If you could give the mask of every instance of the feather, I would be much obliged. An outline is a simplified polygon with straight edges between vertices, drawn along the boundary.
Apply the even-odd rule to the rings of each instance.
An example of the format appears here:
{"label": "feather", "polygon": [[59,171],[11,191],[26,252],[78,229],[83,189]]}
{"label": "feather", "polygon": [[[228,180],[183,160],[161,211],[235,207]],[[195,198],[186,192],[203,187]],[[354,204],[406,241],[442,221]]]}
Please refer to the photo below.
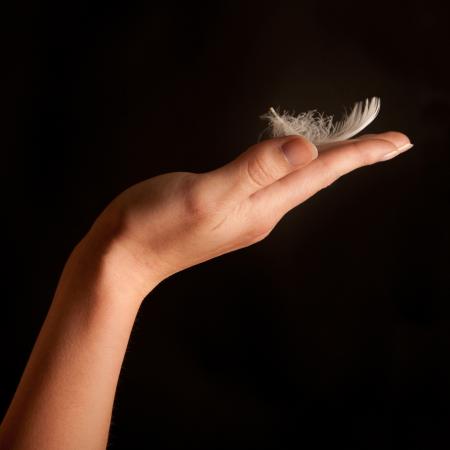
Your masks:
{"label": "feather", "polygon": [[320,113],[316,110],[312,110],[296,115],[291,114],[287,111],[281,112],[277,112],[272,106],[267,113],[260,117],[269,121],[269,130],[272,137],[280,137],[290,135],[301,135],[305,137],[316,145],[332,143],[349,139],[364,129],[375,119],[379,112],[380,108],[380,100],[377,96],[370,99],[355,103],[350,113],[345,115],[341,121],[333,122],[333,116]]}

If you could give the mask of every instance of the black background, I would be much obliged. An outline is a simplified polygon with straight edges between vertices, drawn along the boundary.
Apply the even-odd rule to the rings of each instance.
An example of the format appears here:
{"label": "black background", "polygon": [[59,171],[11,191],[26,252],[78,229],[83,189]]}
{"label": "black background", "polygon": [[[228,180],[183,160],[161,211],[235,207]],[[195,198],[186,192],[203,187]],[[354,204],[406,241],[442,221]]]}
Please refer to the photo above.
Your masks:
{"label": "black background", "polygon": [[443,2],[219,2],[195,3],[19,3],[1,15],[3,33],[2,134],[4,239],[3,258],[5,263],[2,316],[3,351],[1,409],[6,411],[49,306],[65,260],[104,207],[127,186],[171,170],[203,172],[227,163],[256,141],[265,125],[259,118],[271,105],[299,112],[314,108],[337,115],[356,101],[376,95],[381,97],[381,114],[366,132],[398,130],[407,134],[416,147],[398,158],[354,171],[286,215],[265,241],[180,272],[158,285],[143,304],[130,341],[118,387],[110,440],[110,449],[201,449],[368,448],[448,448],[450,425],[449,188],[450,101],[448,57],[448,17]]}

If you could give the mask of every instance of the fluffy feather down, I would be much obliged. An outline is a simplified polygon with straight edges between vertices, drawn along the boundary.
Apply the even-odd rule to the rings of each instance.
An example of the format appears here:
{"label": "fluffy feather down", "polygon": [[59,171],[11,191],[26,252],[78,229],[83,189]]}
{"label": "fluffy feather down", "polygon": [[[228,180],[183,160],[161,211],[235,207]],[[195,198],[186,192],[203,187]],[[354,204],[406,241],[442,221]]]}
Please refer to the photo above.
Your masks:
{"label": "fluffy feather down", "polygon": [[297,115],[290,114],[288,111],[278,112],[271,107],[267,113],[260,117],[269,121],[269,130],[272,137],[280,137],[290,135],[301,135],[312,141],[315,145],[326,144],[349,139],[364,129],[375,119],[379,112],[380,108],[380,100],[377,96],[370,99],[355,103],[350,114],[346,114],[342,120],[334,123],[332,115],[326,115],[315,110],[311,110]]}

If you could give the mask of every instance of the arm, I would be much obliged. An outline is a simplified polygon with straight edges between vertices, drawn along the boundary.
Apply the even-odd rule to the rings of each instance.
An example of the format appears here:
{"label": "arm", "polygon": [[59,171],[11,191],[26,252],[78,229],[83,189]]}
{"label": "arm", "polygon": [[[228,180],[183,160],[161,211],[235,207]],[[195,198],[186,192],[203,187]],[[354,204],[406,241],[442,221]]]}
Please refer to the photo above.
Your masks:
{"label": "arm", "polygon": [[[100,228],[94,228],[74,249],[65,266],[50,309],[38,338],[14,399],[1,428],[0,449],[101,449],[106,447],[114,395],[120,369],[135,317],[144,294],[133,289],[132,275],[125,270],[133,267],[132,263],[118,247],[99,233]],[[150,282],[148,286],[149,292],[154,284]]]}
{"label": "arm", "polygon": [[60,279],[50,308],[10,407],[0,429],[0,450],[102,449],[106,447],[115,390],[126,347],[139,306],[144,298],[160,281],[185,268],[263,240],[288,211],[351,170],[396,156],[393,152],[407,150],[409,139],[400,133],[390,132],[357,139],[331,146],[318,153],[311,143],[300,137],[287,137],[268,140],[255,145],[221,168],[202,174],[176,172],[158,176],[132,186],[112,201],[70,255]]}

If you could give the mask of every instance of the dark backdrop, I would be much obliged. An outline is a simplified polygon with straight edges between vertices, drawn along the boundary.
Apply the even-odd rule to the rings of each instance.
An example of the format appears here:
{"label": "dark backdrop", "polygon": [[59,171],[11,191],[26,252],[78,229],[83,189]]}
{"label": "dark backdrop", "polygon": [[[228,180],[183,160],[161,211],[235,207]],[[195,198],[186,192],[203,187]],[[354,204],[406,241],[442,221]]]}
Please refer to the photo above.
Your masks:
{"label": "dark backdrop", "polygon": [[450,423],[449,222],[448,205],[450,96],[448,58],[448,16],[441,2],[253,2],[216,1],[196,4],[189,2],[98,4],[89,2],[21,3],[2,13],[3,46],[2,143],[4,238],[4,273],[2,311],[2,413],[7,408],[47,311],[66,258],[105,206],[123,189],[146,178],[169,171],[207,171],[226,163],[256,141],[265,124],[258,118],[272,105],[299,112],[314,108],[337,115],[354,102],[375,95],[382,97],[381,114],[367,131],[399,130],[407,133],[416,147],[394,160],[355,171],[287,214],[265,241],[176,274],[159,285],[144,302],[130,341],[118,388],[111,432],[111,449],[247,449],[322,448],[326,445],[363,449],[448,448]]}

